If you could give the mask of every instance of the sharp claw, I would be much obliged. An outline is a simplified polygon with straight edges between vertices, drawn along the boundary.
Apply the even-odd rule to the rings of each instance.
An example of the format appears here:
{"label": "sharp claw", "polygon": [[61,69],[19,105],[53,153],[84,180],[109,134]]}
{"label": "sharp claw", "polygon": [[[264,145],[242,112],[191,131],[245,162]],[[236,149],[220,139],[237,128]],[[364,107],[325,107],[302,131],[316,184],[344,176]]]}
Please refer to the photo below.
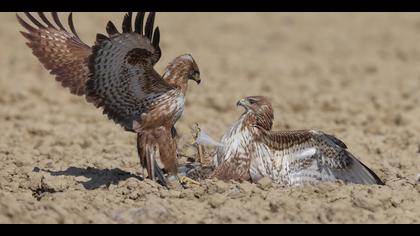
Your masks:
{"label": "sharp claw", "polygon": [[188,177],[184,176],[180,176],[179,179],[181,185],[185,187],[200,186],[201,184],[197,181],[194,180]]}

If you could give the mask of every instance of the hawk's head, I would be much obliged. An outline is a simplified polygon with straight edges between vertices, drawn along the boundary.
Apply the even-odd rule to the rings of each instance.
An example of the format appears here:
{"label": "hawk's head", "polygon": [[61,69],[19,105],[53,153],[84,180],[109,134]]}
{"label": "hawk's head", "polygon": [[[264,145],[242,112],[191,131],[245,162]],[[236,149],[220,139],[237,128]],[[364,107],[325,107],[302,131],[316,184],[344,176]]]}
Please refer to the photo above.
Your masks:
{"label": "hawk's head", "polygon": [[255,118],[255,125],[257,125],[267,130],[270,130],[272,126],[273,118],[274,120],[273,110],[270,102],[267,97],[261,96],[249,96],[242,99],[237,102],[237,106],[241,106],[245,108],[245,113],[246,115],[250,115]]}
{"label": "hawk's head", "polygon": [[199,85],[201,81],[200,76],[200,72],[198,66],[193,58],[190,54],[185,54],[175,58],[170,64],[165,71],[164,78],[169,81],[173,84],[179,84],[187,82],[189,80],[193,80]]}
{"label": "hawk's head", "polygon": [[195,61],[191,55],[192,54],[187,54],[182,56],[181,55],[182,59],[186,60],[187,68],[188,66],[189,74],[188,78],[189,80],[193,80],[198,84],[200,84],[201,81],[200,76],[200,72],[198,66]]}

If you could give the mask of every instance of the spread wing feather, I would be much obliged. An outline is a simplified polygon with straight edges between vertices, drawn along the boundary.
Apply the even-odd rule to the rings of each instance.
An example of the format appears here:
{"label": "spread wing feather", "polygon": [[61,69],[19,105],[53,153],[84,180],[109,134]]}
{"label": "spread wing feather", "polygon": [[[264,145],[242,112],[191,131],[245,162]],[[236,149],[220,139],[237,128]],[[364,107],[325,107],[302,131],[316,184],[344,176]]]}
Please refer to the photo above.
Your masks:
{"label": "spread wing feather", "polygon": [[289,185],[301,184],[309,182],[332,181],[341,180],[345,182],[349,182],[363,184],[383,184],[379,177],[351,154],[344,143],[333,135],[325,134],[319,131],[307,130],[299,131],[277,132],[271,132],[267,131],[262,137],[261,142],[274,150],[273,177],[281,182],[287,180]]}
{"label": "spread wing feather", "polygon": [[28,32],[21,32],[24,37],[28,40],[27,45],[32,49],[33,53],[50,73],[56,76],[56,80],[61,82],[62,86],[70,89],[71,93],[81,96],[85,94],[85,82],[87,81],[89,72],[87,61],[88,57],[91,53],[91,48],[80,39],[75,30],[71,12],[68,17],[68,22],[71,32],[66,30],[59,19],[57,13],[52,13],[52,17],[54,21],[55,25],[48,20],[44,13],[39,12],[38,15],[42,23],[29,13],[25,13],[26,16],[33,25],[24,20],[18,15],[16,15],[19,22]]}
{"label": "spread wing feather", "polygon": [[127,130],[132,130],[133,121],[141,119],[142,114],[147,112],[151,106],[164,97],[163,95],[174,88],[173,86],[164,81],[160,75],[155,71],[153,67],[158,61],[161,55],[159,44],[159,29],[155,28],[154,39],[152,35],[154,19],[155,13],[150,13],[147,18],[145,29],[143,30],[143,21],[144,13],[138,13],[135,24],[135,32],[132,31],[132,13],[127,13],[124,18],[122,28],[123,33],[119,33],[112,21],[108,23],[107,28],[108,36],[98,34],[89,61],[89,68],[91,73],[86,85],[87,95],[97,97],[102,101],[97,105],[104,108],[104,114],[107,114],[110,119],[121,125]]}

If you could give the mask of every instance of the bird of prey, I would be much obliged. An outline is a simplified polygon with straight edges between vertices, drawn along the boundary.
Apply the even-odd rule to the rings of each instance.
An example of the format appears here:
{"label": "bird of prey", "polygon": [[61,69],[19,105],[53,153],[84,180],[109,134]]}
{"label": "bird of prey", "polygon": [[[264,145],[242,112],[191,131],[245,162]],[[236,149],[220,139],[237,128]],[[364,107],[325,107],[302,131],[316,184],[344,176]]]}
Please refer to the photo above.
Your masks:
{"label": "bird of prey", "polygon": [[177,176],[175,130],[174,125],[183,113],[185,98],[189,80],[193,80],[200,84],[200,74],[198,66],[190,54],[186,54],[175,58],[167,67],[162,77],[155,71],[154,66],[159,60],[161,56],[160,41],[160,32],[158,27],[154,28],[155,13],[149,13],[146,20],[144,11],[135,15],[134,28],[132,22],[133,13],[124,14],[121,33],[110,20],[105,28],[109,36],[97,34],[96,41],[92,47],[84,43],[77,34],[73,23],[72,12],[68,17],[69,32],[62,24],[57,13],[51,13],[53,24],[45,14],[40,12],[37,19],[29,13],[24,13],[32,25],[17,15],[17,19],[28,32],[20,32],[28,40],[27,44],[45,68],[51,72],[63,87],[69,88],[71,93],[81,96],[85,96],[87,101],[93,103],[95,107],[103,109],[103,113],[126,130],[137,133],[137,144],[141,165],[148,170],[148,178],[160,180],[164,185],[167,179],[156,162],[160,161],[171,179]]}
{"label": "bird of prey", "polygon": [[272,106],[266,97],[260,96],[250,96],[238,101],[237,105],[246,109],[239,119],[223,136],[215,157],[216,169],[211,176],[224,180],[234,179],[234,180],[255,182],[264,177],[268,177],[274,182],[282,185],[291,186],[328,181],[341,181],[346,183],[369,184],[384,184],[377,175],[356,158],[347,150],[347,146],[340,140],[333,136],[316,130],[271,131],[274,117]]}

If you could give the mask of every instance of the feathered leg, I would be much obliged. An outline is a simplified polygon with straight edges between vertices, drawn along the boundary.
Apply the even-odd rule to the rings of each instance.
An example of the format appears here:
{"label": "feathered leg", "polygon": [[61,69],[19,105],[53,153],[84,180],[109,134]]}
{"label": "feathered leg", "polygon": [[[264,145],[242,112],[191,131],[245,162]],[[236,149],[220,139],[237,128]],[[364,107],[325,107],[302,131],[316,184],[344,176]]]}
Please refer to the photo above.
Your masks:
{"label": "feathered leg", "polygon": [[[143,147],[142,138],[140,133],[137,133],[137,148],[138,156],[140,160],[140,164],[143,170],[143,178],[145,178],[144,173],[144,169],[147,168],[146,161],[144,154],[144,151],[142,147]],[[149,175],[149,171],[147,170],[147,171]]]}
{"label": "feathered leg", "polygon": [[173,181],[178,180],[181,185],[185,187],[195,185],[199,185],[199,183],[185,176],[178,175],[177,154],[177,147],[176,140],[173,136],[173,129],[171,129],[169,133],[168,130],[161,128],[159,135],[159,141],[160,159],[164,166],[166,171],[168,172],[167,182],[171,182],[173,184],[177,184]]}
{"label": "feathered leg", "polygon": [[159,148],[155,142],[153,135],[152,136],[147,132],[143,132],[142,134],[138,133],[137,136],[137,148],[138,154],[140,161],[141,166],[147,170],[148,178],[154,181],[157,179],[163,186],[168,186],[165,179],[165,175],[155,160],[160,156],[159,152]]}
{"label": "feathered leg", "polygon": [[[163,186],[171,185],[171,187],[177,188],[177,185],[193,185],[199,183],[187,178],[178,176],[177,158],[176,151],[176,142],[172,135],[171,130],[161,127],[156,129],[144,131],[142,133],[138,133],[138,138],[137,143],[138,153],[142,167],[146,168],[148,174],[148,178],[150,179],[159,181]],[[157,162],[160,161],[167,173],[167,178]]]}

